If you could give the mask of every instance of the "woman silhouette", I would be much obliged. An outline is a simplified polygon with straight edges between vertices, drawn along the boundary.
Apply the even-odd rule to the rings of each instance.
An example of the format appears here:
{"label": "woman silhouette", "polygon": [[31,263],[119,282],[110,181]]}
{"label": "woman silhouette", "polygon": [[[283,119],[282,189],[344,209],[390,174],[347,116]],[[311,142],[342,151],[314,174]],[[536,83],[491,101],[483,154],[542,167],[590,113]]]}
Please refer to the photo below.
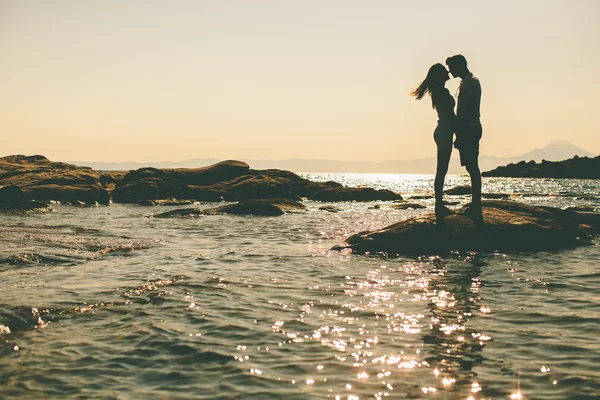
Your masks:
{"label": "woman silhouette", "polygon": [[453,97],[445,86],[445,82],[449,80],[449,73],[444,65],[438,63],[429,68],[426,78],[409,94],[420,100],[428,93],[432,100],[432,107],[437,111],[438,117],[438,123],[434,133],[434,139],[437,145],[437,166],[434,186],[435,196],[435,212],[438,217],[454,213],[443,204],[443,192],[444,180],[447,173],[453,145],[453,137],[455,130],[456,116],[454,111],[455,101]]}

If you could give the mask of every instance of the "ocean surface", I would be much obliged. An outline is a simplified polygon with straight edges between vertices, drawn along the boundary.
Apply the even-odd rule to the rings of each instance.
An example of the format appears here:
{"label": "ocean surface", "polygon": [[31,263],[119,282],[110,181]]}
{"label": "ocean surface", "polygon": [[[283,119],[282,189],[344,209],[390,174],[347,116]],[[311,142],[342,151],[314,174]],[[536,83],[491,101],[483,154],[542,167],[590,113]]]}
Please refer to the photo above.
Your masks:
{"label": "ocean surface", "polygon": [[[425,199],[425,210],[398,210],[383,202],[333,204],[342,210],[334,214],[318,208],[328,203],[305,201],[307,212],[276,217],[207,216],[191,219],[154,219],[151,215],[179,207],[146,207],[116,204],[87,208],[55,204],[52,214],[0,215],[0,399],[271,399],[591,399],[600,397],[600,246],[551,252],[507,254],[457,254],[450,257],[388,258],[334,252],[329,249],[356,232],[379,228],[432,210],[433,200]],[[510,193],[515,201],[563,207],[584,205],[600,211],[600,181],[484,178],[484,193]],[[303,174],[313,180],[334,180],[347,185],[386,188],[408,195],[431,192],[433,175]],[[446,187],[467,183],[466,176],[449,176]],[[448,200],[466,203],[469,197],[447,196]],[[211,207],[215,204],[202,203],[194,207]]]}

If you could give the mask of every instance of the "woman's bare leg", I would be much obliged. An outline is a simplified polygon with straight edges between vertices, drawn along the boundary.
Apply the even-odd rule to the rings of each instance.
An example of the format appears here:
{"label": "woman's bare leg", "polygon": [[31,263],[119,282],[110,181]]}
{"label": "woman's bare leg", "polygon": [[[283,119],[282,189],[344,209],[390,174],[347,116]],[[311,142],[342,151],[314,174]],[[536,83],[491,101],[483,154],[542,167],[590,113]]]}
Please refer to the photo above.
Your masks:
{"label": "woman's bare leg", "polygon": [[434,184],[435,198],[435,202],[436,212],[439,210],[446,210],[443,204],[443,192],[444,182],[448,169],[451,156],[451,151],[442,151],[438,150],[437,155],[437,163],[436,174]]}

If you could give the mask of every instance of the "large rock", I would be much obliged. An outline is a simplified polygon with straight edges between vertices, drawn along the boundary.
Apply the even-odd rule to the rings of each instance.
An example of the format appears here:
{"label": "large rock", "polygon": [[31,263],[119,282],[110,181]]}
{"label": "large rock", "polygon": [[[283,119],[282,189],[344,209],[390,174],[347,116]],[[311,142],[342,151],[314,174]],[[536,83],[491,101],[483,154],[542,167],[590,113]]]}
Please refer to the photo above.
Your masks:
{"label": "large rock", "polygon": [[15,185],[21,188],[24,200],[57,200],[72,203],[79,202],[109,204],[109,193],[101,187],[98,173],[87,167],[81,167],[67,163],[53,162],[40,155],[32,156],[14,155],[0,158],[0,186],[9,185]]}
{"label": "large rock", "polygon": [[484,177],[524,177],[547,178],[566,178],[589,179],[600,179],[600,156],[593,158],[575,156],[575,157],[564,161],[552,162],[544,160],[540,163],[533,161],[527,162],[523,161],[515,164],[512,163],[506,166],[497,167],[493,170],[481,173]]}
{"label": "large rock", "polygon": [[142,179],[147,178],[167,180],[176,180],[186,185],[201,186],[208,186],[216,183],[230,180],[243,175],[248,175],[249,169],[248,164],[240,161],[228,160],[204,167],[200,168],[159,169],[149,167],[141,168],[137,170],[131,171],[124,176],[119,184],[125,185],[131,182]]}
{"label": "large rock", "polygon": [[105,205],[109,204],[110,200],[109,193],[104,189],[96,186],[86,185],[66,185],[51,184],[47,185],[39,185],[23,187],[24,196],[28,199],[34,199],[40,201],[49,201],[54,200],[66,203],[77,204],[81,203],[92,204],[98,203]]}
{"label": "large rock", "polygon": [[148,200],[156,200],[174,198],[186,199],[190,193],[188,186],[175,179],[164,179],[157,177],[144,177],[140,179],[131,181],[123,185],[117,185],[116,189],[112,192],[113,201],[121,203],[137,203]]}
{"label": "large rock", "polygon": [[188,208],[178,209],[159,214],[153,217],[158,218],[191,217],[196,217],[204,215],[226,214],[239,215],[272,216],[277,216],[292,212],[300,212],[304,210],[305,206],[298,202],[292,201],[288,199],[254,199],[252,200],[247,200],[234,204],[227,205],[220,207],[208,209]]}
{"label": "large rock", "polygon": [[24,195],[21,188],[15,185],[9,185],[0,188],[0,205],[9,205],[18,203],[24,200]]}
{"label": "large rock", "polygon": [[406,220],[376,231],[358,233],[350,237],[343,243],[335,247],[336,250],[349,249],[353,252],[361,254],[370,253],[379,253],[391,256],[400,255],[426,255],[445,253],[452,250],[465,251],[498,251],[503,252],[553,250],[589,244],[592,237],[600,232],[600,214],[586,214],[549,207],[538,207],[514,202],[492,201],[484,201],[482,210],[484,225],[475,224],[467,214],[468,208],[464,207],[457,213],[446,217],[439,226],[433,213]]}
{"label": "large rock", "polygon": [[148,200],[157,200],[171,198],[188,198],[203,201],[219,201],[224,200],[222,190],[214,190],[209,186],[225,181],[229,181],[249,172],[249,166],[245,163],[238,161],[224,161],[207,167],[192,169],[173,169],[141,168],[130,172],[117,182],[112,195],[114,201],[122,203],[137,203]]}
{"label": "large rock", "polygon": [[293,200],[304,198],[322,201],[359,201],[396,200],[403,199],[400,195],[387,190],[377,190],[370,188],[348,188],[334,182],[313,182],[299,176],[293,172],[274,169],[262,170],[250,170],[247,164],[236,161],[228,161],[199,169],[166,169],[144,168],[128,173],[117,184],[112,194],[114,202],[137,203],[143,201],[165,199],[169,197],[191,199],[199,201],[240,201],[254,199],[262,199],[283,198]]}

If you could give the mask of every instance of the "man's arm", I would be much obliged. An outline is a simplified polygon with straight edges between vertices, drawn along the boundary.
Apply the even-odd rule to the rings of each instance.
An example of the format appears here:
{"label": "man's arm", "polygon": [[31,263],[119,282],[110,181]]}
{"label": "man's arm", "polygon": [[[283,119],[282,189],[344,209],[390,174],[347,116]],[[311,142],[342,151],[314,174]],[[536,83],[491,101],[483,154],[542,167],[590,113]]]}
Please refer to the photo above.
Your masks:
{"label": "man's arm", "polygon": [[477,93],[473,92],[469,92],[471,93],[467,93],[465,101],[465,111],[463,115],[462,121],[463,125],[473,120],[478,113],[478,99]]}

